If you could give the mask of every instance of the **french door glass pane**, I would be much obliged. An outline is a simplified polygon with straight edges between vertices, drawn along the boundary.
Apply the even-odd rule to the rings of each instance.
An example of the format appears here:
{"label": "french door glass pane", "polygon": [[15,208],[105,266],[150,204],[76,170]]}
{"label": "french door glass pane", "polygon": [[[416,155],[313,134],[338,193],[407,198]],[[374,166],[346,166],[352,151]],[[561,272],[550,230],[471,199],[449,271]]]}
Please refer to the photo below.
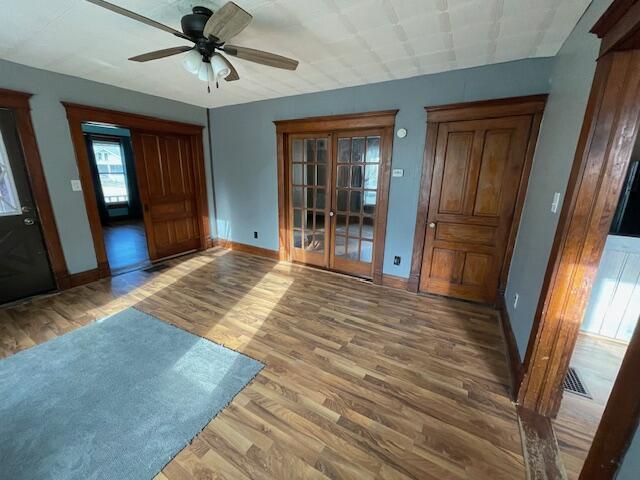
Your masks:
{"label": "french door glass pane", "polygon": [[295,162],[303,162],[303,144],[302,140],[298,139],[294,139],[293,141],[292,156],[292,161]]}
{"label": "french door glass pane", "polygon": [[375,218],[377,198],[377,190],[379,178],[380,144],[380,136],[338,138],[337,145],[336,188],[336,204],[337,210],[334,253],[335,257],[342,257],[350,260],[368,263],[373,262],[373,250],[375,238]]}
{"label": "french door glass pane", "polygon": [[363,168],[360,166],[354,166],[353,168],[352,166],[351,177],[351,187],[354,188],[361,188],[363,185]]}
{"label": "french door glass pane", "polygon": [[316,190],[316,201],[315,205],[316,209],[323,210],[325,209],[326,201],[326,196],[325,189],[319,188],[317,189]]}
{"label": "french door glass pane", "polygon": [[349,163],[351,154],[351,138],[338,139],[338,150],[337,159],[338,163]]}
{"label": "french door glass pane", "polygon": [[380,157],[380,137],[377,136],[367,137],[367,142],[366,163],[379,163]]}
{"label": "french door glass pane", "polygon": [[317,163],[327,163],[328,157],[328,150],[327,152],[328,143],[326,139],[319,139],[316,141],[317,153]]}
{"label": "french door glass pane", "polygon": [[371,262],[372,260],[373,248],[373,242],[363,240],[361,243],[360,254],[360,261],[365,262]]}
{"label": "french door glass pane", "polygon": [[352,149],[351,147],[352,152],[351,159],[352,163],[359,163],[364,162],[365,158],[365,138],[353,138],[352,141]]}
{"label": "french door glass pane", "polygon": [[364,188],[376,190],[378,181],[378,164],[369,164],[365,166],[364,184]]}
{"label": "french door glass pane", "polygon": [[337,169],[337,187],[348,187],[349,185],[349,167],[347,166],[338,166]]}

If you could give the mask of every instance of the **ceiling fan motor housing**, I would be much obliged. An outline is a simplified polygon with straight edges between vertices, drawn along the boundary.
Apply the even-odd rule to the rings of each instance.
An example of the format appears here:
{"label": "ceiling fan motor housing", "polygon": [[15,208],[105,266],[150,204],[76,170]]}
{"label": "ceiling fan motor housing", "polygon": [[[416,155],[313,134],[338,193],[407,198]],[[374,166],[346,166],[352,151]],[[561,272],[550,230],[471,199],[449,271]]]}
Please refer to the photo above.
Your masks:
{"label": "ceiling fan motor housing", "polygon": [[183,16],[181,20],[181,25],[183,33],[194,40],[197,39],[203,38],[203,31],[207,20],[214,14],[211,10],[205,7],[195,6],[197,7],[193,7],[193,13]]}

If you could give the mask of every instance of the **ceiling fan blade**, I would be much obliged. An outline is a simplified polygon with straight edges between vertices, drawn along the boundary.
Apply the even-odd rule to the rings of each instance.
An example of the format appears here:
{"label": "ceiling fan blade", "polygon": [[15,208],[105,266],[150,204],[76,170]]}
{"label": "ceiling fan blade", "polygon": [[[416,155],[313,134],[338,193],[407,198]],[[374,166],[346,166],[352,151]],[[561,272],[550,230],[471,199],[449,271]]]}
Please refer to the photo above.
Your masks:
{"label": "ceiling fan blade", "polygon": [[227,65],[231,72],[225,79],[227,81],[235,81],[240,79],[238,73],[232,64],[222,54],[216,53],[214,54],[218,56],[225,62],[226,66]]}
{"label": "ceiling fan blade", "polygon": [[191,40],[191,39],[181,32],[168,26],[148,18],[126,9],[103,0],[85,0],[91,3],[97,5],[114,12],[127,17],[162,30],[184,39]]}
{"label": "ceiling fan blade", "polygon": [[257,63],[277,68],[292,70],[296,70],[299,62],[295,60],[271,53],[249,48],[230,45],[225,45],[223,48],[224,52],[232,56]]}
{"label": "ceiling fan blade", "polygon": [[214,13],[209,19],[205,25],[203,32],[206,38],[215,37],[221,42],[224,42],[240,33],[252,21],[252,16],[247,12],[233,2],[228,2]]}
{"label": "ceiling fan blade", "polygon": [[178,47],[173,47],[150,52],[129,58],[129,60],[139,62],[145,62],[170,56],[178,54],[192,50],[193,47],[185,46]]}

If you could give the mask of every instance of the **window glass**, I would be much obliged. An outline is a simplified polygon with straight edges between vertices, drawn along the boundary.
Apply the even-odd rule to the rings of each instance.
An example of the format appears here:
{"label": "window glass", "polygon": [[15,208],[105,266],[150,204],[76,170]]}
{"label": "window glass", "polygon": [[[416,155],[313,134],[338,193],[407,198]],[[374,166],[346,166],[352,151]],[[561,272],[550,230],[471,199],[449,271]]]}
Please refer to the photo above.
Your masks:
{"label": "window glass", "polygon": [[0,216],[19,215],[22,213],[13,175],[2,133],[0,131]]}
{"label": "window glass", "polygon": [[129,194],[127,185],[126,172],[124,162],[124,155],[121,143],[119,141],[93,140],[92,145],[101,185],[104,198],[106,204],[121,203],[129,202]]}

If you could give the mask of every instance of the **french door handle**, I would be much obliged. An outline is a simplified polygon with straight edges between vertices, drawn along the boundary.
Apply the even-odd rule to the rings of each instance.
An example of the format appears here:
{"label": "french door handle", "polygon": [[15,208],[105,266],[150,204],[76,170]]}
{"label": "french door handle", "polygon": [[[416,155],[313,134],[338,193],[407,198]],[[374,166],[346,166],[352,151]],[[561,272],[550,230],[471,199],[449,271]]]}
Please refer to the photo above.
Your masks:
{"label": "french door handle", "polygon": [[329,211],[329,216],[332,217],[335,215],[335,212],[332,210]]}
{"label": "french door handle", "polygon": [[432,222],[428,224],[429,228],[433,229],[434,228],[436,227],[436,223],[434,222]]}

